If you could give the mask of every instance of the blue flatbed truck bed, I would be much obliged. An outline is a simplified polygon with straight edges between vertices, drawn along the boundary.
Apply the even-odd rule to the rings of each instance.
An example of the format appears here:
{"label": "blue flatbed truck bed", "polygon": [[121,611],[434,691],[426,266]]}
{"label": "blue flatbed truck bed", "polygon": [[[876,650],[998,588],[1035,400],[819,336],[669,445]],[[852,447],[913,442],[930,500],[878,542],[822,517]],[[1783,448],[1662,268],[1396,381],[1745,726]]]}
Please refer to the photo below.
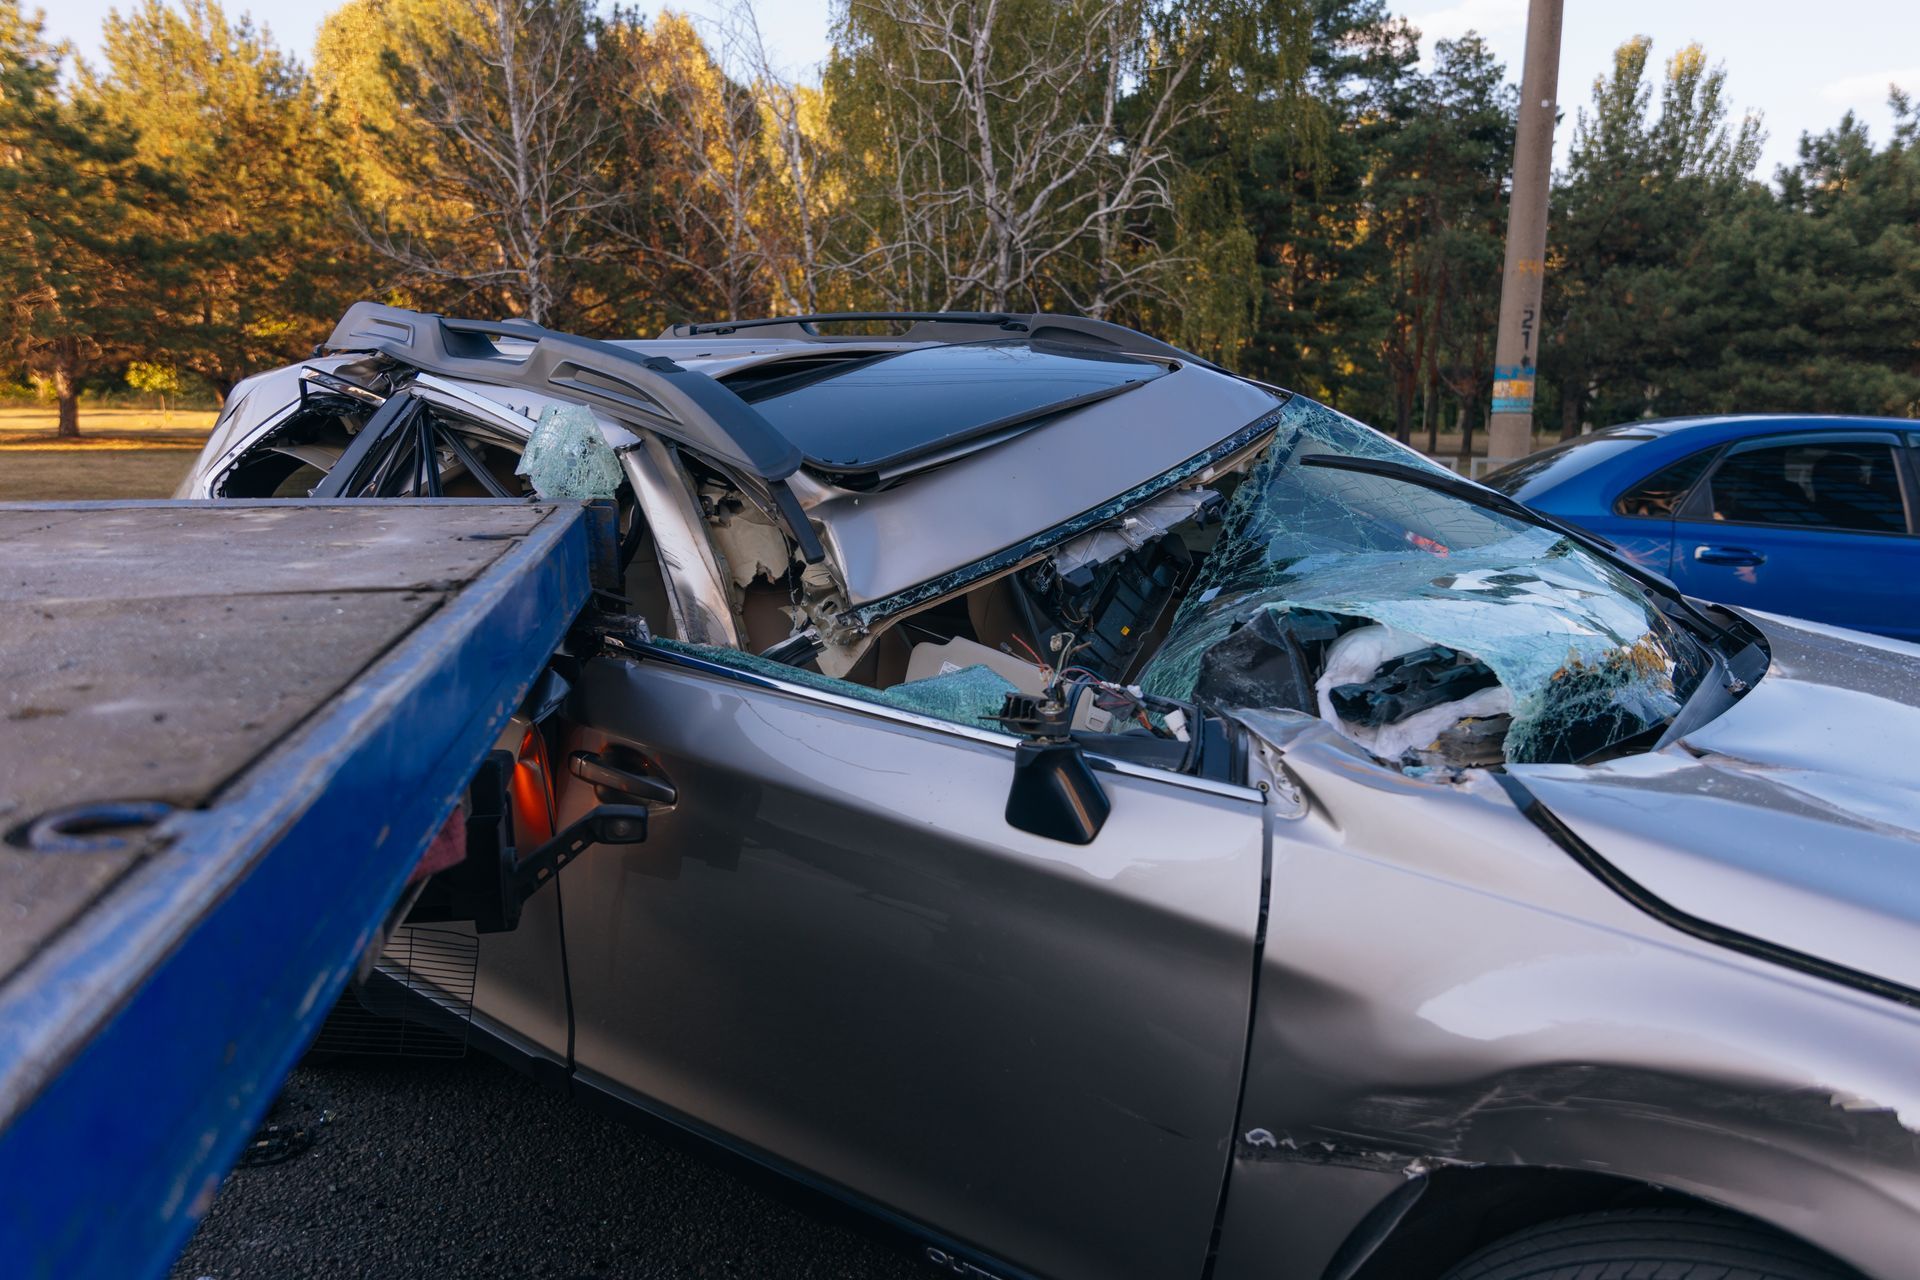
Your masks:
{"label": "blue flatbed truck bed", "polygon": [[0,1274],[25,1277],[131,1277],[163,1274],[387,917],[433,836],[588,599],[609,513],[576,504],[360,502],[0,504],[0,1189]]}

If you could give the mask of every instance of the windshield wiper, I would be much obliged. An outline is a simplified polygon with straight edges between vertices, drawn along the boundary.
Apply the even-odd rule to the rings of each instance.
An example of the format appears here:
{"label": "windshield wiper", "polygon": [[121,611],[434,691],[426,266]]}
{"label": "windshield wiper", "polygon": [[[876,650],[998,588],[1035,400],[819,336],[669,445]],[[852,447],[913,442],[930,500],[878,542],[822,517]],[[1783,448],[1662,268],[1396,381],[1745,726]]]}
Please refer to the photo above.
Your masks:
{"label": "windshield wiper", "polygon": [[1409,483],[1460,499],[1469,504],[1560,535],[1605,560],[1647,588],[1674,603],[1699,628],[1716,641],[1732,645],[1731,628],[1714,620],[1685,598],[1671,581],[1638,565],[1603,540],[1575,526],[1537,511],[1502,493],[1449,474],[1394,461],[1339,454],[1310,454],[1297,459],[1298,464],[1379,476]]}

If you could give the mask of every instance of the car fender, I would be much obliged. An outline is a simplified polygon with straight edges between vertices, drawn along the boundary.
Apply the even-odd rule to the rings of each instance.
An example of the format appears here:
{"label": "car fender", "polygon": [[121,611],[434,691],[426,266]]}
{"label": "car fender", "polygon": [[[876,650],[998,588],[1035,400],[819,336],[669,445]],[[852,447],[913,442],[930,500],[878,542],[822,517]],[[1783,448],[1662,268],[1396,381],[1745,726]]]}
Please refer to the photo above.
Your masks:
{"label": "car fender", "polygon": [[1295,743],[1284,766],[1302,799],[1299,816],[1275,823],[1270,911],[1216,1280],[1277,1274],[1320,1277],[1360,1225],[1405,1183],[1498,1168],[1597,1172],[1726,1206],[1801,1236],[1873,1276],[1904,1275],[1920,1225],[1920,1101],[1910,1064],[1920,1058],[1920,1015],[1902,1004],[1721,948],[1666,926],[1616,894],[1527,823],[1488,775],[1412,778],[1365,763],[1327,743]]}

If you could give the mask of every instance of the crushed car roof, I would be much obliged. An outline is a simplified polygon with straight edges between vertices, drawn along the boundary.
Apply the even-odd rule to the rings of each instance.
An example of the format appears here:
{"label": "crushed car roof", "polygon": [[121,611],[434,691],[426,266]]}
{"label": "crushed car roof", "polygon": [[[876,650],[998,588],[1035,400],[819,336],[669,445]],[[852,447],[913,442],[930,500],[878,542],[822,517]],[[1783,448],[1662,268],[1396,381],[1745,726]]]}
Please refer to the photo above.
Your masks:
{"label": "crushed car roof", "polygon": [[[600,342],[513,321],[465,321],[362,301],[351,308],[322,349],[340,353],[377,353],[424,372],[568,399],[653,431],[762,486],[809,563],[830,556],[840,574],[853,621],[860,627],[961,584],[953,574],[972,571],[1007,553],[1030,554],[1154,495],[1164,477],[1194,474],[1247,447],[1272,428],[1263,422],[1286,398],[1142,334],[1103,322],[1051,316],[998,316],[920,321],[894,335],[814,336],[817,317],[763,324],[736,320],[647,342]],[[820,375],[826,398],[873,393],[861,413],[900,421],[859,426],[823,423],[829,404],[780,405],[773,369],[810,351],[826,360]],[[928,391],[942,364],[966,365],[982,352],[1047,374],[1011,391],[981,369],[961,410]],[[834,368],[916,370],[911,413],[890,402],[881,387],[856,380],[832,386]],[[844,465],[808,466],[808,451],[860,459],[858,478]],[[901,466],[884,474],[864,453]],[[1020,430],[1044,418],[1046,431]],[[874,365],[868,356],[903,353]]]}
{"label": "crushed car roof", "polygon": [[[1214,367],[1201,359],[1119,325],[1073,317],[956,313],[934,318],[913,313],[862,313],[674,327],[657,343],[610,342],[580,337],[519,320],[493,321],[455,318],[365,301],[353,304],[323,345],[323,351],[379,353],[432,373],[555,393],[633,419],[771,484],[784,479],[810,459],[829,470],[921,453],[956,436],[989,433],[1009,418],[1022,421],[1064,409],[1164,373],[1166,359]],[[960,344],[999,353],[1009,365],[1028,352],[1022,371],[977,368],[980,376],[964,379],[969,394],[935,426],[923,405],[905,418],[873,394],[888,378],[858,378],[776,409],[797,440],[721,381],[721,369],[692,370],[678,361],[739,345],[763,352],[789,345],[870,344],[900,352],[942,350]],[[912,321],[905,333],[884,336],[823,334],[822,321],[877,319]],[[864,392],[873,416],[851,423],[835,400]],[[983,360],[985,356],[918,356],[948,369]],[[820,371],[829,380],[853,372],[864,362],[836,363]],[[912,369],[920,389],[935,371]]]}
{"label": "crushed car roof", "polygon": [[527,322],[456,319],[363,301],[351,307],[322,348],[330,352],[377,352],[431,373],[549,392],[603,408],[621,418],[639,418],[643,423],[767,482],[783,480],[801,466],[802,453],[745,402],[707,374],[689,370],[668,357],[546,329]]}

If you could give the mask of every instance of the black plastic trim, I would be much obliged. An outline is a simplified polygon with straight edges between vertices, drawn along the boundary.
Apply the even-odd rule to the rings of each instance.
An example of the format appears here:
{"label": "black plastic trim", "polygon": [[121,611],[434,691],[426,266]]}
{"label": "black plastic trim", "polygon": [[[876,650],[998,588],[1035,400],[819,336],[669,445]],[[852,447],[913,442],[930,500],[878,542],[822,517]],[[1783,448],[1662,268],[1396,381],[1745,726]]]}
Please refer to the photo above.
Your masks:
{"label": "black plastic trim", "polygon": [[403,429],[421,409],[420,402],[405,392],[397,392],[386,399],[373,413],[326,475],[314,489],[311,496],[317,499],[334,499],[347,496],[350,487],[357,489],[356,476],[364,470],[371,456],[394,433]]}
{"label": "black plastic trim", "polygon": [[[1116,351],[1192,363],[1233,376],[1219,365],[1138,331],[1111,322],[1072,315],[1048,313],[874,311],[740,319],[697,324],[684,323],[671,326],[661,335],[661,339],[682,339],[706,336],[729,336],[746,329],[763,331],[765,336],[827,343],[889,341],[963,342],[980,341],[979,328],[993,328],[1069,344],[1092,345]],[[884,335],[832,335],[819,332],[820,323],[905,322],[910,326],[904,333]]]}
{"label": "black plastic trim", "polygon": [[[801,452],[743,399],[715,379],[658,356],[650,356],[609,343],[545,329],[527,322],[457,319],[364,301],[353,304],[322,347],[327,352],[374,352],[440,375],[546,392],[599,407],[623,420],[632,420],[768,482],[784,479],[801,466]],[[495,339],[530,345],[525,354],[505,350]]]}
{"label": "black plastic trim", "polygon": [[1027,327],[1015,314],[998,312],[884,311],[856,311],[835,313],[813,313],[793,316],[740,319],[701,323],[684,323],[671,326],[662,337],[726,336],[743,329],[765,329],[791,326],[808,337],[821,337],[816,326],[821,323],[886,322],[935,322],[999,327],[1012,331],[1024,331]]}

